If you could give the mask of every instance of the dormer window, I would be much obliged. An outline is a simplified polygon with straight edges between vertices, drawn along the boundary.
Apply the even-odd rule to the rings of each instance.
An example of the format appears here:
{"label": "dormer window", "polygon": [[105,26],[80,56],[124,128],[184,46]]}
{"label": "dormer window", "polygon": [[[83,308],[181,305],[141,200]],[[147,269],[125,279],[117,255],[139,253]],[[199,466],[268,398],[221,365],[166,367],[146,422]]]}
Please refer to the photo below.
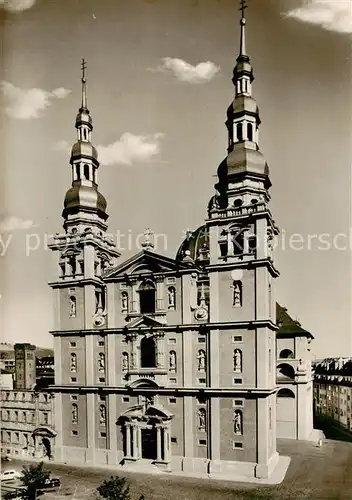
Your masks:
{"label": "dormer window", "polygon": [[155,313],[156,291],[154,283],[148,280],[142,283],[139,288],[138,293],[139,291],[140,305],[140,310],[141,314]]}

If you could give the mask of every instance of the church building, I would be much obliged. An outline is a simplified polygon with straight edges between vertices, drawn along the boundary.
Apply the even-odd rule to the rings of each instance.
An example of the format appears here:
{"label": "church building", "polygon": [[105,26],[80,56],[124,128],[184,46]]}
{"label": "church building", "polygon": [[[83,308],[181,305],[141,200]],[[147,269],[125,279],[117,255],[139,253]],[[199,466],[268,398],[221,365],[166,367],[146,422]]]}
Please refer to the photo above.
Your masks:
{"label": "church building", "polygon": [[234,99],[227,111],[228,148],[226,157],[218,166],[215,193],[208,204],[204,224],[186,236],[174,259],[154,252],[152,233],[146,231],[142,251],[125,261],[107,234],[107,202],[98,189],[98,154],[91,141],[93,125],[86,97],[86,79],[83,64],[82,101],[76,120],[77,138],[71,153],[72,186],[66,193],[63,212],[64,232],[56,235],[50,247],[55,252],[57,276],[51,284],[55,306],[54,348],[55,356],[55,383],[51,388],[54,394],[56,432],[54,458],[70,463],[101,464],[209,475],[213,477],[234,476],[268,478],[280,461],[276,446],[276,307],[274,283],[278,273],[273,260],[273,240],[278,231],[269,208],[271,184],[268,165],[259,148],[258,131],[261,122],[258,107],[253,95],[253,70],[245,45],[245,20],[242,14],[240,48],[233,74]]}

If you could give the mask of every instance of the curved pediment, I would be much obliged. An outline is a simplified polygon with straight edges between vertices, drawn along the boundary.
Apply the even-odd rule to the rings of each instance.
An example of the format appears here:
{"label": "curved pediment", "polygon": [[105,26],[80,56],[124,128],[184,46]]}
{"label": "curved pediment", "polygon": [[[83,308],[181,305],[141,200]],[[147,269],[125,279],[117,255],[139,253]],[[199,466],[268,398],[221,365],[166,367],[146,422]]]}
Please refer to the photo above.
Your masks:
{"label": "curved pediment", "polygon": [[146,406],[144,405],[138,405],[131,407],[126,410],[120,415],[119,419],[141,419],[156,418],[162,420],[170,420],[173,416],[173,414],[161,405],[155,405]]}
{"label": "curved pediment", "polygon": [[57,432],[53,429],[49,427],[43,426],[42,426],[35,429],[32,434],[34,436],[51,437],[55,437],[57,434]]}
{"label": "curved pediment", "polygon": [[141,378],[129,384],[129,387],[134,388],[144,388],[142,387],[149,388],[157,388],[159,387],[157,383],[156,385],[156,382],[150,379],[145,378]]}

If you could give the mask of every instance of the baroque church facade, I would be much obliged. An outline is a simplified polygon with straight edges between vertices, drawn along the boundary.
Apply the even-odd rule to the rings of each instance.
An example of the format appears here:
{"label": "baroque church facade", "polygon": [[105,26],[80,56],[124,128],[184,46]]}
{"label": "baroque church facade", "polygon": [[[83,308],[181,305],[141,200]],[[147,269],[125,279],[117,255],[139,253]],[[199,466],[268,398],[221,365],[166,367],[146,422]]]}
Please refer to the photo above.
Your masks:
{"label": "baroque church facade", "polygon": [[154,252],[152,235],[147,232],[140,252],[124,262],[107,233],[107,202],[98,189],[98,154],[91,141],[92,119],[87,106],[84,70],[82,80],[82,103],[76,119],[77,139],[71,152],[72,186],[66,193],[63,212],[64,232],[55,236],[50,248],[55,252],[57,277],[51,284],[55,306],[54,348],[55,356],[55,385],[50,388],[54,393],[56,435],[53,458],[67,462],[137,466],[190,473],[268,478],[279,462],[276,446],[276,336],[274,280],[279,274],[273,262],[273,238],[279,233],[269,208],[271,185],[268,166],[258,145],[259,110],[252,93],[253,69],[245,47],[245,20],[242,16],[240,49],[233,75],[235,98],[227,110],[228,154],[218,168],[215,194],[210,200],[204,224],[187,236],[173,259]]}

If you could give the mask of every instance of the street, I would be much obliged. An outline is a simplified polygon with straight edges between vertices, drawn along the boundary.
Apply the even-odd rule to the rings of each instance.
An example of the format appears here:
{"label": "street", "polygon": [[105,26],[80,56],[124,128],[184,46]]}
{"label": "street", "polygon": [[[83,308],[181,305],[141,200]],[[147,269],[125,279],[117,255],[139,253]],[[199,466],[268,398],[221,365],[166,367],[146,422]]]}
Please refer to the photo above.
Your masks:
{"label": "street", "polygon": [[[290,500],[318,500],[322,499],[331,500],[350,500],[352,496],[352,443],[341,442],[329,440],[324,442],[322,447],[318,448],[315,443],[286,440],[279,440],[278,449],[280,454],[290,456],[292,461],[285,479],[281,485],[275,486],[258,486],[253,484],[239,483],[182,477],[165,474],[155,475],[136,473],[118,473],[127,479],[131,486],[132,499],[138,499],[142,492],[145,496],[145,500],[164,500],[170,497],[179,500],[235,500],[246,499],[251,492],[251,498]],[[95,489],[106,479],[117,474],[113,469],[84,467],[74,467],[66,465],[48,464],[46,466],[51,472],[53,477],[60,477],[62,485],[59,490],[48,492],[39,498],[44,500],[75,499],[90,500],[94,499]],[[25,462],[14,460],[10,463],[4,464],[6,468],[20,470]]]}

